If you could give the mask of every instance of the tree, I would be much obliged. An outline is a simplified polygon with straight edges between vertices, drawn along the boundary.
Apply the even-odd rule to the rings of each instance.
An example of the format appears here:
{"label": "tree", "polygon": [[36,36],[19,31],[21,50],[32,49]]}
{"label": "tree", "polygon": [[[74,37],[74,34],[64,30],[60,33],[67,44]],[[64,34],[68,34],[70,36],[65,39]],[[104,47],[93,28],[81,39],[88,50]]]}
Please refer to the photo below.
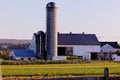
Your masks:
{"label": "tree", "polygon": [[0,50],[0,58],[1,58],[5,59],[9,57],[10,51],[9,49],[5,50]]}
{"label": "tree", "polygon": [[120,55],[120,51],[118,50],[114,53],[117,54],[119,57]]}

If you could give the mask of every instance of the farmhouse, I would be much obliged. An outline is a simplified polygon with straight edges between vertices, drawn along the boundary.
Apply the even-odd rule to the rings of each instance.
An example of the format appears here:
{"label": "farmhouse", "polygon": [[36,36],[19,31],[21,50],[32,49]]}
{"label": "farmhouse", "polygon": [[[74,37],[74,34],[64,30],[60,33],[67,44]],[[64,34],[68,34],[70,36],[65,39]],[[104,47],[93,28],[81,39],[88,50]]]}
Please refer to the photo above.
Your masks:
{"label": "farmhouse", "polygon": [[111,60],[113,58],[111,58],[114,53],[118,50],[120,50],[119,46],[117,42],[100,42],[101,50],[100,55],[101,53],[101,58],[105,60]]}
{"label": "farmhouse", "polygon": [[13,60],[32,60],[36,59],[36,56],[33,50],[12,50],[9,56],[10,59]]}

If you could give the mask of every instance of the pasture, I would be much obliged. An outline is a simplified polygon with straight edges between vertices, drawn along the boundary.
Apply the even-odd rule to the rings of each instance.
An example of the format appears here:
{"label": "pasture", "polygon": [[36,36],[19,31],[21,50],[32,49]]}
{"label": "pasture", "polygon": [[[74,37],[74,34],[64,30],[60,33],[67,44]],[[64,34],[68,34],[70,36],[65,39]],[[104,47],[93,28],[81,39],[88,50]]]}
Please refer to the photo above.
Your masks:
{"label": "pasture", "polygon": [[115,76],[119,76],[120,74],[120,63],[118,63],[110,61],[92,61],[91,63],[75,64],[41,64],[37,65],[39,64],[35,65],[1,65],[2,72],[2,76],[5,77],[32,77],[36,76],[43,77],[49,77],[64,76],[90,76],[97,75],[102,76],[104,72],[104,68],[107,67],[109,68],[109,71],[110,75]]}

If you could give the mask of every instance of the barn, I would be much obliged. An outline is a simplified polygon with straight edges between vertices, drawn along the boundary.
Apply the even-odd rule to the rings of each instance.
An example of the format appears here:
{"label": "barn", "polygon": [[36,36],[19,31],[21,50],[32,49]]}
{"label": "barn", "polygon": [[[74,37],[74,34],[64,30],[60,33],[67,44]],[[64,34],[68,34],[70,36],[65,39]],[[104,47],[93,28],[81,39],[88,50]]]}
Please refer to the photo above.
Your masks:
{"label": "barn", "polygon": [[[58,46],[57,44],[58,48],[57,53],[58,56],[55,58],[64,58],[64,56],[73,55],[77,56],[83,59],[90,59],[88,60],[94,59],[98,59],[99,57],[100,48],[100,44],[95,34],[90,34],[80,33],[82,34],[78,33],[79,34],[75,33],[69,32],[71,33],[58,33]],[[46,55],[45,46],[46,46],[45,43],[45,37],[44,37],[41,36],[43,35],[45,36],[45,32],[44,35],[43,32],[42,32],[38,31],[40,32],[34,33],[33,38],[31,42],[31,45],[29,47],[30,50],[34,50],[35,54],[40,56],[41,54],[41,56],[44,60],[46,56],[44,55]],[[38,35],[40,36],[36,36],[36,34]],[[39,40],[37,39],[40,38]],[[39,47],[38,45],[39,43]]]}
{"label": "barn", "polygon": [[20,50],[12,50],[9,56],[9,59],[14,60],[35,60],[36,58],[36,56],[33,50],[28,50],[24,49],[26,50],[22,49]]}
{"label": "barn", "polygon": [[73,55],[78,56],[83,59],[87,59],[89,60],[93,59],[97,59],[99,58],[98,54],[99,56],[100,49],[100,45],[98,40],[95,34],[83,34],[85,33],[80,34],[76,34],[69,32],[71,33],[61,33],[63,34],[59,33],[58,36],[58,56],[67,55]]}
{"label": "barn", "polygon": [[117,42],[100,42],[101,50],[100,54],[101,52],[101,58],[104,60],[111,60],[112,59],[112,55],[117,51],[120,51],[120,48]]}

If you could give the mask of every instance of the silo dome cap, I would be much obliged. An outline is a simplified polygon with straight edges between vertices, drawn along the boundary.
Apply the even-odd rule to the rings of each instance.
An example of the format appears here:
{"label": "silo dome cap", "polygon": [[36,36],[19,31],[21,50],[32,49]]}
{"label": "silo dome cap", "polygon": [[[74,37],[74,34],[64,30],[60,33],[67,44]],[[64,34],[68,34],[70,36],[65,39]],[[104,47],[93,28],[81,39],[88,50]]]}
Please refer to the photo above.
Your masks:
{"label": "silo dome cap", "polygon": [[43,31],[39,31],[35,34],[44,34],[44,32]]}
{"label": "silo dome cap", "polygon": [[49,7],[53,8],[51,7],[57,7],[57,4],[54,2],[49,2],[46,7],[51,8]]}

